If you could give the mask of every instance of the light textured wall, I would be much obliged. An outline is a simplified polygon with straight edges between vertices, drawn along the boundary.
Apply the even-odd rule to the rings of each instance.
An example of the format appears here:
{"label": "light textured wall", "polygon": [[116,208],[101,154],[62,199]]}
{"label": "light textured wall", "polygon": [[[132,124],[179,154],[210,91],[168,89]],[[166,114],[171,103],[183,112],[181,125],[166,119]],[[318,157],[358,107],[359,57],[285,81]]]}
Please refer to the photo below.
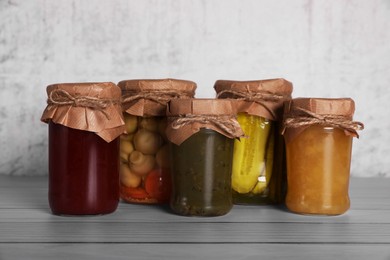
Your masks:
{"label": "light textured wall", "polygon": [[161,78],[170,77],[192,80],[198,83],[197,97],[214,97],[213,82],[218,79],[250,80],[283,77],[294,83],[294,96],[335,97],[352,97],[357,104],[355,119],[364,122],[366,126],[359,140],[354,140],[352,171],[353,176],[390,176],[390,122],[389,118],[390,48],[390,0],[357,0],[351,1],[303,0],[146,0],[0,0],[0,174],[29,175],[47,173],[47,126],[39,121],[46,99],[45,87],[50,83],[89,81],[114,81],[135,78]]}

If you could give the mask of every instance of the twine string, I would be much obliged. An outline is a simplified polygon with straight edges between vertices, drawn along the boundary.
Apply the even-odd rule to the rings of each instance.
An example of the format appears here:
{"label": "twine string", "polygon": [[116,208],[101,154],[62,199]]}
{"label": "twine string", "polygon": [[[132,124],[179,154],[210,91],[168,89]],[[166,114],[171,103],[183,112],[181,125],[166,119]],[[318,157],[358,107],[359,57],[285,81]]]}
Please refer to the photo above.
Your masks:
{"label": "twine string", "polygon": [[237,137],[237,131],[241,130],[240,126],[233,116],[226,116],[204,115],[192,115],[190,116],[188,115],[184,117],[171,117],[172,121],[172,128],[177,130],[185,126],[196,122],[207,125],[212,125],[219,129],[220,129],[232,136]]}
{"label": "twine string", "polygon": [[97,110],[105,115],[107,119],[111,119],[105,110],[108,106],[117,104],[121,103],[116,99],[103,99],[94,97],[82,96],[74,96],[65,90],[61,89],[57,89],[50,92],[47,102],[48,105],[62,106],[66,106],[68,105],[78,107],[84,107],[92,109]]}
{"label": "twine string", "polygon": [[285,95],[281,95],[264,92],[252,92],[247,88],[246,92],[231,90],[224,90],[220,91],[217,95],[217,97],[219,97],[224,94],[227,93],[238,96],[241,100],[256,102],[260,101],[277,102],[286,100],[290,98],[290,96]]}
{"label": "twine string", "polygon": [[359,136],[357,132],[359,130],[364,130],[364,124],[360,122],[350,120],[346,116],[336,115],[321,115],[317,114],[305,109],[301,108],[295,108],[299,111],[305,115],[289,115],[284,119],[282,132],[284,132],[286,128],[296,128],[304,126],[309,126],[315,124],[326,125],[340,128],[353,134]]}
{"label": "twine string", "polygon": [[122,97],[122,103],[127,103],[138,100],[142,99],[146,99],[157,103],[164,106],[172,99],[187,97],[191,97],[190,93],[186,92],[181,92],[166,90],[153,90],[153,91],[131,92],[126,92]]}
{"label": "twine string", "polygon": [[265,92],[251,92],[249,88],[247,86],[247,91],[245,92],[238,91],[232,90],[224,90],[220,91],[217,95],[217,98],[226,93],[234,95],[238,97],[237,100],[241,100],[250,102],[254,102],[260,105],[264,108],[275,118],[277,117],[275,113],[272,109],[270,109],[266,102],[270,102],[274,103],[278,102],[282,102],[291,98],[290,97],[289,95],[283,95],[273,94]]}

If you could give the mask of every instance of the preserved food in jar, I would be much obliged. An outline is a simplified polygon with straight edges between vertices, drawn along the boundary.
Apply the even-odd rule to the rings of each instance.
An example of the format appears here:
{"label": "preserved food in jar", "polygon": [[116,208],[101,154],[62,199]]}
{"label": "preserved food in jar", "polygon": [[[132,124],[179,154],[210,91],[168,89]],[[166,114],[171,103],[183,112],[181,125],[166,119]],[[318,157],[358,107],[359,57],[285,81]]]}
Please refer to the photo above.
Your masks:
{"label": "preserved food in jar", "polygon": [[61,215],[84,215],[107,214],[115,211],[118,205],[119,199],[118,195],[119,165],[118,159],[119,149],[119,137],[108,143],[94,133],[71,128],[51,122],[49,122],[49,203],[53,213]]}
{"label": "preserved food in jar", "polygon": [[173,211],[180,215],[201,216],[216,216],[223,215],[229,212],[232,207],[231,188],[231,171],[232,163],[231,159],[233,150],[233,140],[226,137],[213,130],[202,128],[199,132],[191,136],[180,145],[172,145],[173,174],[173,186],[174,194],[171,200],[171,207]]}
{"label": "preserved food in jar", "polygon": [[261,117],[239,113],[237,119],[247,137],[235,141],[233,161],[232,182],[232,190],[240,194],[261,194],[267,187],[272,176],[273,156],[274,149],[273,130],[272,122]]}
{"label": "preserved food in jar", "polygon": [[170,166],[168,147],[165,135],[166,117],[141,117],[125,114],[125,123],[127,127],[127,134],[121,136],[120,152],[121,164],[120,176],[121,196],[125,201],[137,203],[166,203],[169,201],[171,189]]}
{"label": "preserved food in jar", "polygon": [[231,186],[231,177],[233,146],[233,139],[242,136],[242,131],[235,117],[235,107],[230,100],[195,99],[191,100],[172,100],[169,105],[167,135],[171,143],[172,177],[173,191],[169,206],[176,214],[188,216],[220,216],[228,213],[232,207]]}
{"label": "preserved food in jar", "polygon": [[352,145],[352,137],[357,135],[356,130],[362,129],[363,124],[351,121],[354,109],[354,102],[350,99],[303,99],[295,99],[286,105],[285,132],[287,156],[287,168],[288,186],[286,200],[286,207],[293,212],[304,214],[337,215],[346,212],[350,206],[350,201],[348,193]]}
{"label": "preserved food in jar", "polygon": [[266,204],[281,203],[284,199],[286,182],[285,167],[285,155],[283,139],[279,132],[280,128],[280,120],[284,101],[291,99],[292,84],[284,79],[268,79],[270,80],[246,81],[236,81],[218,80],[214,87],[217,92],[217,98],[233,98],[239,101],[237,120],[245,133],[245,137],[235,141],[234,146],[232,180],[233,200],[235,204]]}
{"label": "preserved food in jar", "polygon": [[190,81],[170,79],[163,79],[159,80],[128,80],[117,83],[122,90],[122,101],[124,113],[126,129],[126,134],[121,136],[120,155],[121,160],[120,173],[120,194],[122,199],[127,202],[136,203],[147,203],[151,204],[160,203],[168,203],[170,198],[171,190],[170,161],[168,144],[165,132],[167,122],[165,114],[167,102],[172,99],[193,97],[196,88],[196,84]]}
{"label": "preserved food in jar", "polygon": [[91,215],[111,213],[116,210],[119,200],[119,190],[118,186],[119,178],[119,136],[124,130],[124,123],[120,105],[120,90],[114,83],[68,83],[51,85],[47,87],[48,97],[48,105],[43,114],[42,121],[49,123],[49,204],[53,214],[64,215]]}

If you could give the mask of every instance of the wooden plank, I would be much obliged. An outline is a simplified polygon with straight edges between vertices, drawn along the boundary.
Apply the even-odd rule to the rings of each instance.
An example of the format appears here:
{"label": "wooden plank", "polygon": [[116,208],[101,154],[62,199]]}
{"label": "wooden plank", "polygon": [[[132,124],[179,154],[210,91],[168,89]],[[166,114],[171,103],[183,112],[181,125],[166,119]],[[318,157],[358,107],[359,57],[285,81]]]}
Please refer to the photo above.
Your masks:
{"label": "wooden plank", "polygon": [[228,215],[214,218],[195,218],[178,216],[171,213],[167,206],[136,205],[121,203],[117,211],[110,215],[91,217],[60,217],[51,214],[47,202],[47,177],[34,178],[20,177],[0,177],[0,259],[93,259],[272,259],[286,258],[291,259],[390,259],[390,188],[390,179],[377,178],[373,179],[356,178],[351,180],[351,190],[352,208],[346,214],[334,217],[318,216],[304,216],[291,213],[281,206],[244,206],[236,205]]}
{"label": "wooden plank", "polygon": [[212,223],[216,222],[231,223],[237,222],[256,223],[337,223],[341,224],[356,223],[377,223],[390,224],[390,210],[351,210],[340,216],[304,216],[296,214],[277,208],[271,207],[252,207],[235,205],[229,214],[221,217],[207,218],[194,218],[175,215],[166,208],[161,208],[157,206],[135,205],[121,205],[115,213],[108,215],[99,216],[79,217],[75,216],[69,217],[56,216],[51,214],[49,209],[12,209],[0,210],[0,222],[7,223],[29,222],[30,223],[54,223],[65,222],[69,223],[78,222],[86,222],[90,221],[103,223],[110,222],[133,223],[141,222],[146,223],[162,223],[160,224],[175,222],[208,222]]}
{"label": "wooden plank", "polygon": [[[46,177],[40,177],[35,178],[27,177],[16,177],[0,176],[0,183],[4,186],[0,188],[0,208],[32,208],[47,209],[48,207],[47,190]],[[353,178],[351,181],[351,209],[360,210],[375,210],[390,209],[390,182],[390,178]],[[259,206],[259,208],[264,208],[263,206]]]}
{"label": "wooden plank", "polygon": [[190,223],[126,223],[110,222],[104,223],[92,220],[80,223],[67,222],[53,223],[0,223],[0,242],[15,243],[46,243],[50,242],[61,243],[186,243],[347,243],[351,244],[358,243],[381,243],[390,245],[390,224],[368,224],[352,223],[346,224],[328,223],[211,223],[194,222]]}
{"label": "wooden plank", "polygon": [[327,260],[331,259],[356,260],[364,260],[371,259],[388,260],[390,255],[390,247],[387,245],[357,245],[335,244],[330,245],[322,244],[219,244],[213,244],[209,245],[205,244],[153,244],[59,244],[51,243],[49,244],[30,244],[0,245],[0,259],[5,260],[23,259],[36,260],[54,259],[59,260],[65,259],[104,260],[110,259],[117,260],[125,259],[150,260],[158,259],[179,260],[207,259],[220,260],[232,259],[237,260],[280,259],[299,260],[306,259]]}

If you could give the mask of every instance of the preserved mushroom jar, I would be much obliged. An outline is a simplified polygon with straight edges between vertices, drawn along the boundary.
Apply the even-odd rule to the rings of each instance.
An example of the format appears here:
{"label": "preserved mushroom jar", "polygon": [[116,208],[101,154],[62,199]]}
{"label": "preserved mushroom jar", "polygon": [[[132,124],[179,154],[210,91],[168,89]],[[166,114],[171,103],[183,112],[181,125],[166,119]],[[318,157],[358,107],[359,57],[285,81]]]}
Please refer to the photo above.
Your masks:
{"label": "preserved mushroom jar", "polygon": [[351,205],[348,193],[352,144],[352,137],[358,136],[357,131],[364,128],[362,123],[352,121],[355,105],[352,99],[297,98],[285,103],[284,136],[286,141],[288,186],[286,200],[286,207],[293,212],[303,214],[338,215],[347,211]]}
{"label": "preserved mushroom jar", "polygon": [[193,99],[191,100],[172,100],[169,104],[167,115],[169,120],[167,131],[167,136],[171,142],[172,176],[173,187],[170,207],[176,214],[188,216],[220,216],[228,213],[232,207],[231,186],[231,176],[232,158],[234,138],[242,137],[242,131],[235,117],[235,104],[227,100],[203,99]]}
{"label": "preserved mushroom jar", "polygon": [[53,214],[64,215],[91,215],[111,213],[116,210],[119,200],[119,190],[118,186],[119,178],[119,137],[124,131],[124,123],[120,103],[121,91],[114,83],[66,83],[47,86],[48,104],[40,120],[49,124],[49,203]]}
{"label": "preserved mushroom jar", "polygon": [[234,141],[234,147],[232,177],[233,203],[237,204],[271,204],[282,203],[284,199],[286,186],[285,162],[285,155],[283,138],[280,134],[280,124],[283,111],[283,102],[291,99],[292,85],[290,82],[283,79],[270,79],[266,80],[246,81],[238,81],[218,80],[214,86],[218,98],[231,98],[239,100],[238,113],[237,119],[246,137]]}
{"label": "preserved mushroom jar", "polygon": [[122,199],[127,202],[136,203],[147,203],[151,204],[160,203],[168,203],[171,191],[170,163],[167,140],[165,132],[167,121],[165,116],[167,103],[170,99],[185,98],[190,98],[194,96],[196,87],[195,82],[173,79],[153,79],[148,80],[127,80],[119,82],[118,84],[122,91],[122,101],[126,127],[126,134],[121,136],[120,153],[120,194]]}

